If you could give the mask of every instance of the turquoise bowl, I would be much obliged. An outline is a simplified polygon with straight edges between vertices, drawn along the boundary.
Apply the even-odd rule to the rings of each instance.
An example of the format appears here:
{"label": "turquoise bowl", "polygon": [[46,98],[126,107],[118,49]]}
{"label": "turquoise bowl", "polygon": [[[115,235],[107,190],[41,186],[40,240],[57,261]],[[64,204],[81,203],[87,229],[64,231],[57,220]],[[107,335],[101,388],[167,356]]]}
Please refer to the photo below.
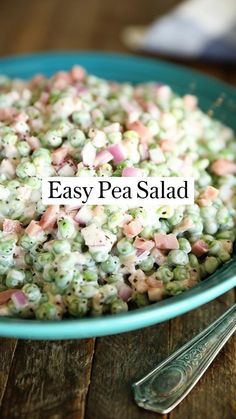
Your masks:
{"label": "turquoise bowl", "polygon": [[[142,58],[126,55],[110,54],[91,52],[87,53],[67,52],[51,53],[47,53],[8,57],[0,59],[0,73],[13,77],[28,78],[37,73],[42,73],[48,76],[59,70],[69,70],[75,63],[83,66],[90,72],[98,76],[121,82],[125,81],[135,83],[151,81],[158,81],[169,84],[179,94],[192,93],[198,96],[201,108],[205,111],[212,110],[216,117],[236,130],[236,90],[231,86],[188,69],[158,60]],[[234,254],[233,259],[204,281],[182,294],[151,305],[147,307],[134,310],[124,314],[112,315],[107,315],[97,318],[73,319],[66,319],[59,322],[43,322],[35,320],[26,320],[0,317],[0,336],[33,339],[43,339],[47,340],[54,339],[84,338],[107,335],[130,331],[166,321],[196,308],[225,293],[236,285],[236,254]],[[219,107],[219,97],[223,99]]]}

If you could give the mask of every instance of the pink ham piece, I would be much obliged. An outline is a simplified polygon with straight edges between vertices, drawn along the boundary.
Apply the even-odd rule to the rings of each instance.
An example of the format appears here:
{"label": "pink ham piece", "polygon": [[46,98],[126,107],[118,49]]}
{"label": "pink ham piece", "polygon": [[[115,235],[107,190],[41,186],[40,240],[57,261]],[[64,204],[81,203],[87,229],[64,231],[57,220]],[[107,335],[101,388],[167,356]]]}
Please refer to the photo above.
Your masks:
{"label": "pink ham piece", "polygon": [[162,140],[160,144],[161,150],[165,152],[172,151],[173,151],[176,146],[176,145],[173,141],[169,140]]}
{"label": "pink ham piece", "polygon": [[192,253],[193,253],[198,257],[200,257],[207,253],[209,251],[209,247],[207,243],[206,243],[202,240],[197,240],[192,246]]}
{"label": "pink ham piece", "polygon": [[89,223],[92,219],[93,217],[93,213],[91,209],[87,206],[82,206],[79,210],[74,218],[75,221],[81,225],[85,225]]}
{"label": "pink ham piece", "polygon": [[32,220],[25,230],[25,234],[26,232],[30,237],[34,237],[44,232],[42,228],[37,221],[33,220]]}
{"label": "pink ham piece", "polygon": [[155,244],[158,249],[165,250],[174,250],[179,248],[179,244],[177,239],[175,235],[173,234],[169,234],[155,233],[154,236]]}
{"label": "pink ham piece", "polygon": [[135,246],[138,250],[139,249],[146,251],[150,251],[155,245],[154,241],[145,239],[144,238],[136,237],[133,244],[134,244],[134,248]]}
{"label": "pink ham piece", "polygon": [[140,141],[141,144],[145,143],[149,143],[152,137],[152,135],[149,129],[139,121],[135,121],[133,122],[128,124],[128,129],[131,130],[135,131],[139,135]]}
{"label": "pink ham piece", "polygon": [[126,236],[132,238],[138,235],[143,229],[143,227],[140,221],[138,220],[134,220],[123,226],[123,230]]}
{"label": "pink ham piece", "polygon": [[141,177],[143,173],[141,169],[132,167],[125,167],[122,171],[122,177]]}
{"label": "pink ham piece", "polygon": [[96,156],[95,161],[94,163],[95,167],[105,164],[113,160],[113,155],[107,150],[103,150],[99,152],[98,152]]}
{"label": "pink ham piece", "polygon": [[118,296],[124,301],[128,301],[132,295],[133,291],[131,287],[124,283],[120,281],[116,283],[116,287],[118,291]]}
{"label": "pink ham piece", "polygon": [[112,154],[114,161],[115,164],[117,164],[125,160],[126,156],[126,151],[123,145],[119,143],[113,145],[109,147],[108,146],[108,151]]}
{"label": "pink ham piece", "polygon": [[147,285],[151,288],[163,288],[163,284],[161,280],[157,280],[157,279],[151,276],[146,279],[146,281]]}
{"label": "pink ham piece", "polygon": [[36,150],[37,149],[40,147],[40,142],[38,138],[34,136],[33,136],[26,137],[26,140],[29,145],[30,146],[32,150]]}
{"label": "pink ham piece", "polygon": [[223,176],[236,173],[236,164],[233,162],[229,160],[225,159],[217,159],[211,166],[211,170],[214,174],[219,176]]}
{"label": "pink ham piece", "polygon": [[64,146],[57,149],[52,152],[52,161],[54,165],[61,165],[64,161],[68,153],[68,148]]}
{"label": "pink ham piece", "polygon": [[16,289],[9,289],[5,291],[1,291],[0,294],[0,305],[2,305],[6,303],[10,300],[12,296],[16,291]]}
{"label": "pink ham piece", "polygon": [[3,231],[9,233],[15,233],[17,234],[21,232],[22,228],[21,223],[17,220],[5,219],[3,222]]}
{"label": "pink ham piece", "polygon": [[191,112],[195,111],[197,107],[198,101],[196,97],[197,96],[189,95],[185,95],[183,98],[183,102],[185,110],[189,112]]}
{"label": "pink ham piece", "polygon": [[39,222],[40,227],[44,230],[53,228],[57,220],[58,214],[59,214],[60,206],[58,205],[50,205],[42,216]]}
{"label": "pink ham piece", "polygon": [[156,263],[160,266],[166,263],[167,257],[164,252],[157,248],[153,248],[151,252],[151,256],[154,258]]}
{"label": "pink ham piece", "polygon": [[194,226],[194,222],[190,218],[186,217],[174,228],[173,232],[176,234],[177,233],[182,233],[190,229]]}
{"label": "pink ham piece", "polygon": [[86,75],[86,70],[81,67],[77,65],[73,67],[70,73],[71,77],[73,81],[81,81],[85,79]]}
{"label": "pink ham piece", "polygon": [[218,197],[219,191],[219,190],[211,186],[208,186],[204,192],[200,194],[199,198],[198,199],[198,203],[202,206],[206,206],[208,205]]}

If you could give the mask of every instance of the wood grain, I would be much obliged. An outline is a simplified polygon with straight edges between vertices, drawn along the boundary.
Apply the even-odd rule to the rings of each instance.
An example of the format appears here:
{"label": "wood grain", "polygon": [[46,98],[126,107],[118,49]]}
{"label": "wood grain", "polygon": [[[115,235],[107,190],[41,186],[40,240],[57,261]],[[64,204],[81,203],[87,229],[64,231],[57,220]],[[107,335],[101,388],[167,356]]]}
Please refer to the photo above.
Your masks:
{"label": "wood grain", "polygon": [[[234,335],[222,350],[196,386],[183,402],[172,412],[169,415],[169,419],[204,419],[210,419],[214,418],[227,419],[234,419],[236,415],[235,390],[236,376],[236,336]],[[194,336],[201,330],[215,320],[229,308],[235,301],[234,289],[219,298],[205,305],[199,309],[177,318],[171,321],[171,327],[170,342],[171,352],[175,350]]]}
{"label": "wood grain", "polygon": [[4,395],[0,412],[1,419],[24,419],[59,418],[82,419],[84,416],[85,402],[89,384],[94,345],[94,339],[83,340],[53,341],[49,342],[39,341],[19,341],[15,354]]}
{"label": "wood grain", "polygon": [[2,399],[4,394],[8,379],[9,374],[17,343],[17,339],[0,339],[0,404],[1,406]]}
{"label": "wood grain", "polygon": [[[104,338],[97,340],[86,413],[86,419],[137,419],[141,417],[147,419],[164,417],[141,409],[135,406],[132,397],[131,384],[148,372],[171,353],[190,339],[221,315],[235,300],[234,291],[231,291],[218,299],[200,308],[175,319],[169,322],[139,331],[112,337]],[[208,419],[212,418],[233,419],[235,414],[235,384],[236,380],[235,353],[236,338],[233,337],[204,376],[189,396],[167,417],[171,419]]]}
{"label": "wood grain", "polygon": [[97,339],[92,373],[86,413],[86,419],[138,419],[141,417],[144,419],[153,419],[157,417],[156,414],[144,411],[137,407],[134,402],[130,384],[139,379],[164,358],[169,354],[169,331],[168,322],[130,333]]}

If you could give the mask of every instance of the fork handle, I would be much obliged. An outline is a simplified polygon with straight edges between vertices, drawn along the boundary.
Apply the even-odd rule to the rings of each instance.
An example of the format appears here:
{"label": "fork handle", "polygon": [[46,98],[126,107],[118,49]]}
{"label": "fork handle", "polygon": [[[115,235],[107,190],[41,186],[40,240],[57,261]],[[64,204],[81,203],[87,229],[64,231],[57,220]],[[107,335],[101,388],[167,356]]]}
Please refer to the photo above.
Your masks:
{"label": "fork handle", "polygon": [[191,390],[198,381],[224,345],[236,329],[236,303],[218,319],[185,345],[174,353],[142,379],[133,384],[133,389],[136,403],[145,409],[164,414],[169,412],[178,405]]}

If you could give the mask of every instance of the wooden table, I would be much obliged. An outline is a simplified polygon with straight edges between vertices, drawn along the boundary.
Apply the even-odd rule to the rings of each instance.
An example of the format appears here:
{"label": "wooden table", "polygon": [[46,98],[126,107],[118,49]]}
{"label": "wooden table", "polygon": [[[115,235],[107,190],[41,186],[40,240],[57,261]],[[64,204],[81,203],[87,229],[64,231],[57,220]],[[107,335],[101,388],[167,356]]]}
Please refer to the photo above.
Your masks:
{"label": "wooden table", "polygon": [[[25,341],[13,339],[0,339],[0,398],[1,404],[0,415],[1,419],[39,419],[43,418],[58,419],[141,419],[157,418],[161,416],[140,409],[133,403],[130,385],[216,318],[235,302],[234,290],[197,310],[165,323],[130,333],[96,339],[45,342],[41,341]],[[100,0],[43,0],[39,1],[19,0],[0,0],[0,55],[46,50],[70,49],[79,50],[83,49],[125,51],[120,38],[121,29],[128,24],[146,25],[156,16],[164,12],[181,1],[170,0],[163,2],[155,0],[138,1],[132,0],[122,1]],[[171,413],[164,417],[173,419],[232,419],[236,417],[235,383],[236,379],[236,338],[232,337],[202,379],[188,397]],[[188,63],[192,66],[236,84],[236,74],[235,67],[197,63]]]}

